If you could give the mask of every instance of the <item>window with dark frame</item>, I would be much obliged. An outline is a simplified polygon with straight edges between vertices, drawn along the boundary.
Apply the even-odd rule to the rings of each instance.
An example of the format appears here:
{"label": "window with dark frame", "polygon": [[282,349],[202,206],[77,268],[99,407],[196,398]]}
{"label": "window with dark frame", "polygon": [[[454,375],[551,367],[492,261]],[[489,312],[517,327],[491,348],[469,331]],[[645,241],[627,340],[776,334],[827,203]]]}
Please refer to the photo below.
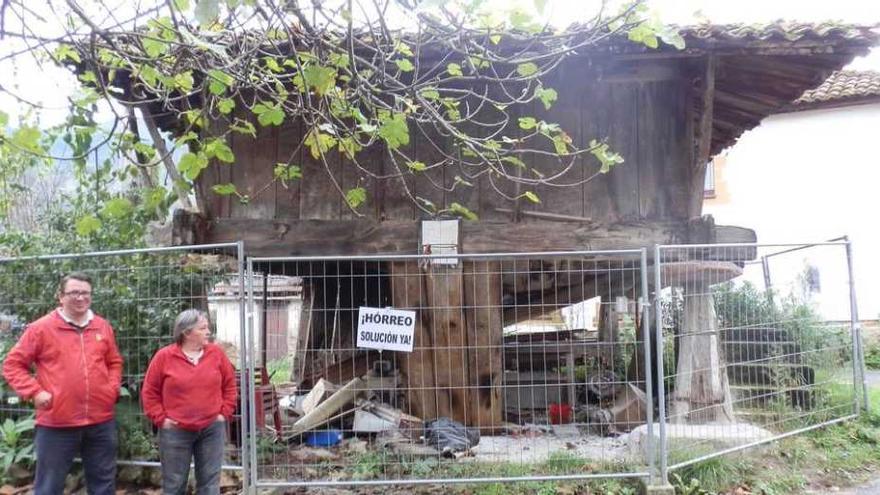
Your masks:
{"label": "window with dark frame", "polygon": [[703,194],[704,198],[716,198],[715,183],[715,165],[714,160],[707,163],[706,168],[705,178],[704,185],[704,190]]}

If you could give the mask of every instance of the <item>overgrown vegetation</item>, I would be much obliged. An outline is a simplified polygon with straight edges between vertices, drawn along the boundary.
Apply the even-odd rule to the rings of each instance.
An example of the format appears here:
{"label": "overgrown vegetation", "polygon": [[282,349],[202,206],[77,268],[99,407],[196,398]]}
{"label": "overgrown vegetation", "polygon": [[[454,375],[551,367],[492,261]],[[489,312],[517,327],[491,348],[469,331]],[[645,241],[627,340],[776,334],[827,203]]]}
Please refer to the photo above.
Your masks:
{"label": "overgrown vegetation", "polygon": [[[747,495],[794,495],[810,489],[817,493],[836,491],[833,487],[841,487],[861,483],[880,470],[880,406],[880,389],[872,389],[870,395],[874,409],[856,420],[814,430],[805,434],[739,453],[715,458],[674,471],[670,474],[670,481],[676,489],[676,495],[742,494]],[[467,494],[495,494],[573,493],[633,495],[639,493],[639,482],[628,479],[613,479],[578,482],[531,482],[463,487],[450,487],[446,493]],[[522,475],[531,470],[513,465],[502,471]],[[436,493],[429,490],[414,489],[413,493]],[[545,465],[534,466],[544,472]],[[618,466],[617,470],[624,471],[627,466]]]}
{"label": "overgrown vegetation", "polygon": [[[150,359],[157,349],[169,342],[174,319],[181,310],[191,307],[206,309],[206,295],[211,286],[227,273],[222,257],[187,256],[182,254],[135,254],[104,257],[72,257],[60,259],[35,259],[29,257],[47,254],[81,253],[85,251],[139,248],[145,246],[146,224],[167,212],[167,204],[153,212],[132,207],[126,195],[95,185],[120,172],[110,157],[96,169],[87,168],[84,161],[72,165],[71,189],[57,191],[57,203],[41,206],[32,212],[39,224],[38,228],[27,230],[12,222],[5,223],[0,231],[0,253],[18,258],[0,261],[0,311],[6,320],[16,322],[16,330],[3,332],[0,341],[0,359],[20,336],[20,324],[34,320],[58,306],[55,292],[60,276],[73,270],[84,271],[93,278],[93,309],[114,325],[118,345],[124,360],[123,381],[118,413],[119,458],[130,460],[157,460],[152,428],[140,415],[139,395],[140,385]],[[22,417],[32,414],[31,405],[17,402],[14,394],[3,382],[3,401],[12,400],[2,412],[7,421],[23,422]],[[101,220],[101,228],[84,232],[79,223],[83,215],[92,215]],[[29,467],[27,454],[16,454],[18,467]],[[33,447],[28,433],[19,440],[26,443],[18,451]],[[12,449],[3,455],[12,456]]]}
{"label": "overgrown vegetation", "polygon": [[[0,111],[0,158],[15,157],[0,175],[0,191],[20,194],[22,174],[40,160],[59,155],[52,146],[59,135],[75,150],[62,156],[78,159],[105,143],[127,156],[125,173],[140,182],[137,189],[149,203],[177,199],[189,209],[207,194],[226,195],[246,205],[277,185],[284,187],[311,172],[303,161],[312,160],[354,215],[370,200],[367,181],[440,172],[455,178],[453,188],[470,188],[478,178],[490,175],[494,193],[513,201],[539,202],[536,186],[569,184],[562,175],[575,167],[589,167],[583,183],[624,162],[602,135],[583,138],[545,115],[559,97],[550,77],[564,60],[613,36],[653,49],[665,44],[683,49],[684,41],[675,29],[660,24],[641,0],[596,5],[596,16],[563,30],[549,27],[545,13],[547,1],[490,3],[484,0],[285,1],[245,0],[149,1],[119,6],[101,0],[82,7],[68,1],[42,11],[21,0],[8,0],[0,11],[0,25],[16,46],[9,58],[35,66],[47,61],[71,69],[78,91],[70,97],[72,118],[62,126],[46,131],[31,114],[18,115],[19,125],[7,132],[11,117]],[[232,141],[257,137],[261,131],[292,124],[301,128],[289,153],[269,165],[266,187],[246,190],[233,181],[194,191],[193,184],[204,171],[240,165]],[[410,201],[427,215],[445,213],[474,219],[473,206],[456,202],[436,204],[401,182]],[[113,122],[108,134],[95,139],[97,104],[109,107]],[[102,229],[103,219],[88,213],[76,218],[80,231],[90,233]],[[347,182],[330,164],[345,160],[358,179]],[[415,152],[417,140],[438,150],[437,159],[429,160]],[[381,173],[371,167],[372,152],[381,152],[390,165]],[[560,166],[538,171],[534,160],[553,156]],[[140,208],[144,201],[121,198],[117,206]],[[0,203],[0,214],[14,207],[4,198]],[[172,134],[167,142],[160,135],[160,127]],[[22,106],[41,107],[22,97]]]}
{"label": "overgrown vegetation", "polygon": [[[744,490],[740,493],[750,493],[768,495],[784,495],[801,493],[809,487],[818,492],[831,492],[835,486],[846,486],[862,482],[880,469],[880,410],[875,406],[871,412],[863,415],[856,420],[814,430],[801,436],[791,437],[765,447],[710,460],[675,471],[678,480],[676,483],[683,493],[729,493],[738,486]],[[873,404],[880,399],[880,389],[871,389],[870,397]],[[692,487],[690,492],[685,491],[685,487]]]}
{"label": "overgrown vegetation", "polygon": [[4,481],[9,477],[11,468],[29,469],[35,460],[34,454],[33,433],[35,425],[33,417],[27,417],[16,420],[8,417],[0,424],[0,476]]}
{"label": "overgrown vegetation", "polygon": [[880,344],[876,343],[866,343],[864,352],[865,356],[865,365],[867,369],[872,370],[880,370]]}

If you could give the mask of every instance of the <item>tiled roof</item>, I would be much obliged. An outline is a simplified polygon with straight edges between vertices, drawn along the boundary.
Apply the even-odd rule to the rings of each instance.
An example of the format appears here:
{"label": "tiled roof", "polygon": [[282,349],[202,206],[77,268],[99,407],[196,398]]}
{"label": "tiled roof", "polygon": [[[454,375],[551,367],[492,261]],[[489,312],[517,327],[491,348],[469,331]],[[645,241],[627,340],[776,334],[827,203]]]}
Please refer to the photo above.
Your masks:
{"label": "tiled roof", "polygon": [[809,23],[786,21],[779,20],[771,23],[763,24],[702,24],[680,27],[681,34],[687,38],[702,40],[723,41],[753,41],[757,40],[791,42],[806,40],[816,40],[839,39],[843,40],[868,39],[877,40],[880,36],[877,25],[871,26],[861,26],[835,22]]}
{"label": "tiled roof", "polygon": [[841,70],[833,74],[818,87],[814,89],[806,91],[803,95],[793,102],[793,107],[805,105],[815,105],[832,102],[837,103],[859,99],[876,97],[880,100],[880,72],[872,71]]}
{"label": "tiled roof", "polygon": [[[874,45],[880,40],[880,25],[860,25],[835,22],[808,23],[779,20],[774,22],[758,24],[713,24],[707,23],[679,26],[674,26],[685,40],[685,47],[682,53],[696,53],[706,51],[717,51],[750,49],[809,48],[817,45],[840,44]],[[629,42],[625,34],[619,33],[591,47],[587,51],[600,51],[609,50],[613,53],[628,53],[637,52],[652,53],[678,50],[662,43],[659,50],[650,49],[638,43]],[[574,24],[571,29],[577,29],[580,25]]]}
{"label": "tiled roof", "polygon": [[778,21],[760,25],[730,24],[704,24],[679,28],[686,42],[685,51],[695,56],[714,55],[720,68],[716,73],[711,151],[711,156],[730,146],[746,131],[757,126],[762,119],[774,113],[805,109],[792,106],[790,102],[799,98],[806,91],[820,85],[832,74],[839,71],[857,56],[865,54],[880,41],[880,26],[863,26],[831,22],[807,23]]}

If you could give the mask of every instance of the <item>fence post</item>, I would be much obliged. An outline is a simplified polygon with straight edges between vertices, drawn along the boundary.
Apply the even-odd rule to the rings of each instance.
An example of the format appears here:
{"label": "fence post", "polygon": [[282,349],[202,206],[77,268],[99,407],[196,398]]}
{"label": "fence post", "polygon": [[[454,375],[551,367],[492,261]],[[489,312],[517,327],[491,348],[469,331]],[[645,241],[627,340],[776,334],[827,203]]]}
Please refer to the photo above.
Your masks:
{"label": "fence post", "polygon": [[665,391],[664,348],[661,291],[662,287],[661,274],[662,265],[661,260],[661,245],[654,245],[654,286],[655,308],[655,326],[657,331],[656,348],[656,369],[658,385],[657,393],[658,397],[659,451],[659,482],[664,485],[668,484],[668,474],[667,470],[668,460],[668,450],[666,434],[666,404]]}
{"label": "fence post", "polygon": [[774,305],[774,292],[772,288],[772,284],[770,272],[769,267],[768,256],[762,256],[761,260],[766,296],[769,304]]}
{"label": "fence post", "polygon": [[247,356],[247,365],[246,374],[248,378],[248,422],[246,427],[248,440],[248,452],[250,459],[248,465],[250,469],[248,487],[248,493],[256,493],[258,481],[257,446],[257,434],[255,400],[256,402],[255,385],[254,346],[253,334],[254,326],[254,313],[253,260],[248,258],[247,269],[247,337],[243,346],[243,354]]}
{"label": "fence post", "polygon": [[652,477],[655,476],[657,468],[656,463],[653,434],[654,430],[653,385],[654,387],[653,371],[651,361],[651,313],[648,278],[647,250],[643,248],[640,253],[641,277],[641,296],[638,301],[644,333],[643,353],[645,365],[646,415],[647,440],[646,451],[648,469]]}
{"label": "fence post", "polygon": [[240,452],[242,469],[242,483],[243,493],[251,493],[249,478],[250,471],[249,466],[248,424],[250,416],[248,409],[249,405],[249,386],[247,382],[247,357],[245,344],[247,339],[245,277],[244,253],[243,242],[238,240],[236,248],[237,252],[239,321],[240,328],[239,339],[239,363],[240,375],[239,379],[240,413],[239,432],[241,448]]}
{"label": "fence post", "polygon": [[851,242],[848,236],[844,236],[847,261],[850,307],[851,316],[850,321],[850,326],[853,343],[853,365],[854,387],[854,413],[858,413],[858,383],[861,379],[862,399],[862,409],[867,412],[869,409],[869,401],[865,379],[865,367],[861,331],[861,326],[858,314],[854,279],[853,260]]}

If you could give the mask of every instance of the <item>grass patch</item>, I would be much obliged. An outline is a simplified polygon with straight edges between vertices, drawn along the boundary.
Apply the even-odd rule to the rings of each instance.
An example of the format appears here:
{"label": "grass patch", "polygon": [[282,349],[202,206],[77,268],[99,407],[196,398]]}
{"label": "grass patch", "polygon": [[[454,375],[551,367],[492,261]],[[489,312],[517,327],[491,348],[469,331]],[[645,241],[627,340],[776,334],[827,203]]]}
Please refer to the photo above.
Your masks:
{"label": "grass patch", "polygon": [[[880,388],[871,388],[868,397],[874,409],[856,420],[815,430],[760,447],[694,464],[671,472],[670,477],[678,495],[703,495],[736,493],[736,489],[741,487],[744,493],[768,495],[785,495],[802,493],[808,489],[821,493],[831,491],[831,486],[844,486],[862,483],[880,469]],[[613,473],[643,471],[644,466],[588,461],[566,452],[560,452],[540,463],[486,463],[404,458],[386,454],[363,453],[347,466],[345,479],[371,479],[480,478],[484,477],[517,478],[539,475],[563,475],[577,473]],[[413,494],[506,495],[594,494],[617,495],[635,495],[640,493],[640,481],[635,479],[597,479],[581,481],[523,481],[472,485],[418,486],[384,488],[380,491],[358,490],[354,492],[387,495]],[[851,399],[852,386],[829,387],[823,394],[821,404],[848,404]],[[670,464],[695,457],[695,451],[670,456]],[[329,463],[326,467],[313,465],[324,478],[339,467]]]}
{"label": "grass patch", "polygon": [[865,353],[865,364],[867,369],[872,370],[880,370],[880,343],[867,343],[864,353]]}
{"label": "grass patch", "polygon": [[[674,471],[670,476],[678,494],[701,495],[729,492],[739,486],[745,487],[752,493],[767,495],[800,494],[810,486],[819,491],[832,486],[847,486],[863,482],[880,468],[880,388],[873,388],[868,390],[872,410],[855,420],[814,430],[799,436],[790,437],[765,447],[712,459]],[[850,385],[847,391],[844,387],[828,390],[831,404],[852,391]]]}

